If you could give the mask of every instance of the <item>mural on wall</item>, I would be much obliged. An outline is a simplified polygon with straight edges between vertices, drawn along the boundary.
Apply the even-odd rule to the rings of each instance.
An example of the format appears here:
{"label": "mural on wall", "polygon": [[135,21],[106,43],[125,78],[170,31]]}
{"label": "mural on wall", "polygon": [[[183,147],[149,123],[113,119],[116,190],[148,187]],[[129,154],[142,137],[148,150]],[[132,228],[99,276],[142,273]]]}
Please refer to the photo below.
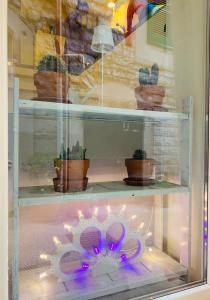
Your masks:
{"label": "mural on wall", "polygon": [[[31,25],[35,32],[35,42],[36,46],[35,53],[35,65],[37,65],[44,55],[61,55],[68,65],[68,70],[70,74],[79,75],[86,69],[95,63],[102,56],[91,49],[91,44],[94,32],[94,28],[100,24],[107,24],[111,28],[115,47],[124,39],[127,40],[126,44],[132,46],[133,41],[132,33],[149,18],[158,12],[165,4],[154,3],[144,0],[139,0],[119,1],[113,2],[112,8],[107,5],[107,1],[100,1],[72,0],[58,0],[54,3],[47,1],[36,0],[32,3],[28,0],[21,0],[21,13]],[[47,48],[43,46],[48,44]],[[45,53],[42,51],[45,48]],[[57,25],[59,22],[59,29]],[[52,36],[53,32],[54,38]]]}

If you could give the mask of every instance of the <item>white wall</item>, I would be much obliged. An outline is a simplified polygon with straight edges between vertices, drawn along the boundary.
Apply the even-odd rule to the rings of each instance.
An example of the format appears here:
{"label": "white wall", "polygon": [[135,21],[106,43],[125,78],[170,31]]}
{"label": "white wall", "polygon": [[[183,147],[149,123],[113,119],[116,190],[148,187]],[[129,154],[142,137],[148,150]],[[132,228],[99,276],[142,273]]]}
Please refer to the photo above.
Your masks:
{"label": "white wall", "polygon": [[0,78],[0,97],[1,101],[0,114],[0,130],[1,142],[0,153],[1,163],[0,174],[1,190],[0,213],[0,254],[1,252],[0,259],[0,299],[8,300],[8,227],[8,174],[8,141],[7,120],[8,116],[7,91],[7,30],[7,1],[1,2],[0,17]]}

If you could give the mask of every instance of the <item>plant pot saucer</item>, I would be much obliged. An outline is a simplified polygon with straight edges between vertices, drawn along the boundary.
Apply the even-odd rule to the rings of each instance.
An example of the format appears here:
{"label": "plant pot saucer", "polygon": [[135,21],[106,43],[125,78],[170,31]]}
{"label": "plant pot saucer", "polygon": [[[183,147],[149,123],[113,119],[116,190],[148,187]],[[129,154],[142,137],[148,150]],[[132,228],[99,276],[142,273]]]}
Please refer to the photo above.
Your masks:
{"label": "plant pot saucer", "polygon": [[168,109],[165,108],[161,106],[157,105],[151,105],[147,106],[149,105],[142,103],[140,104],[138,104],[138,106],[137,110],[142,110],[155,111],[159,111],[168,112]]}
{"label": "plant pot saucer", "polygon": [[124,182],[128,185],[135,186],[149,186],[154,184],[155,182],[155,180],[153,179],[149,179],[133,178],[124,178]]}
{"label": "plant pot saucer", "polygon": [[39,97],[36,97],[31,100],[40,101],[44,101],[48,102],[61,103],[72,104],[72,102],[70,100],[61,98],[46,98],[48,97],[43,98]]}

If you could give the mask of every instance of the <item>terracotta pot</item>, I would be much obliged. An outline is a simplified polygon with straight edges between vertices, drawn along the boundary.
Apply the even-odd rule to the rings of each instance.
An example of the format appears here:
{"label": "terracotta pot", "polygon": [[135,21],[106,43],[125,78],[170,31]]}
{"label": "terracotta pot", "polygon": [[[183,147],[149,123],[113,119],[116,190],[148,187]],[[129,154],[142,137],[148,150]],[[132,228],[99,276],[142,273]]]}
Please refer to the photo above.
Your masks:
{"label": "terracotta pot", "polygon": [[150,85],[146,85],[144,86],[140,86],[136,88],[135,89],[135,94],[137,102],[137,105],[138,109],[151,109],[151,110],[162,107],[163,98],[165,97],[165,88],[162,86]]}
{"label": "terracotta pot", "polygon": [[53,178],[54,188],[55,191],[58,192],[64,192],[62,193],[69,192],[76,192],[83,191],[87,189],[88,178],[87,177],[82,179],[76,180],[66,180],[62,178]]}
{"label": "terracotta pot", "polygon": [[59,100],[63,102],[68,102],[67,100],[67,96],[69,85],[69,76],[64,73],[52,72],[42,71],[44,72],[38,72],[34,74],[34,83],[36,87],[38,96],[38,100],[54,101],[58,101]]}
{"label": "terracotta pot", "polygon": [[128,177],[130,178],[149,179],[151,178],[153,174],[154,164],[154,160],[152,159],[141,160],[133,159],[126,159],[125,161],[125,165],[127,169]]}
{"label": "terracotta pot", "polygon": [[86,178],[87,172],[90,164],[90,160],[88,159],[84,159],[86,160],[64,160],[60,161],[60,167],[56,167],[56,171],[58,178],[62,178],[65,180],[80,180]]}

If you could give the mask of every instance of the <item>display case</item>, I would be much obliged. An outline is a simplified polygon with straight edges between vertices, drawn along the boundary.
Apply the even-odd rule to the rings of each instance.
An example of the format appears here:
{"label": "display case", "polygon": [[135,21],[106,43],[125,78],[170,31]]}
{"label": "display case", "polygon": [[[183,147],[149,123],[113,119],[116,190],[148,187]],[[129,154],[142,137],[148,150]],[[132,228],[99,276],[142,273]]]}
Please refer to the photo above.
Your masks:
{"label": "display case", "polygon": [[[29,291],[31,299],[38,299],[42,297],[61,297],[90,299],[129,290],[141,293],[150,286],[150,291],[156,291],[158,284],[170,282],[169,286],[186,283],[190,264],[190,241],[189,230],[190,226],[191,171],[192,101],[190,97],[183,101],[183,112],[148,111],[68,104],[20,100],[19,95],[19,80],[16,78],[14,92],[14,140],[15,158],[14,163],[15,220],[14,235],[20,238],[20,245],[17,240],[15,255],[15,288],[17,293],[19,285],[21,299],[27,299]],[[24,172],[26,168],[25,158],[28,154],[27,144],[36,142],[37,151],[33,154],[44,155],[44,137],[55,157],[62,144],[80,139],[87,148],[87,154],[90,159],[89,181],[85,191],[66,191],[62,194],[54,191],[52,177],[49,185],[44,185],[45,170],[37,168],[41,182],[36,186],[30,186],[26,181]],[[125,161],[139,145],[143,147],[153,160],[154,167],[149,180],[135,186],[126,184],[123,180],[126,176]],[[168,156],[167,149],[173,149],[176,160],[179,164],[175,166]],[[25,216],[33,218],[34,225],[26,229],[23,220]],[[34,245],[29,253],[28,235],[34,236]],[[45,222],[44,211],[49,222],[46,228],[41,222]],[[179,225],[176,218],[177,214],[182,216]],[[145,165],[143,172],[148,173]],[[43,131],[48,126],[49,132]],[[38,246],[35,239],[40,240]],[[56,221],[56,226],[52,223]],[[171,248],[175,244],[175,249]]]}
{"label": "display case", "polygon": [[[180,11],[179,6],[173,5],[174,1],[148,2],[137,18],[129,19],[129,8],[132,1],[115,1],[103,4],[105,15],[101,14],[99,1],[78,1],[76,5],[61,0],[49,5],[49,12],[40,23],[30,11],[36,10],[31,1],[22,1],[20,25],[33,33],[33,66],[22,63],[9,65],[10,93],[10,173],[13,183],[10,208],[13,213],[11,220],[11,300],[64,299],[152,299],[192,285],[205,283],[206,277],[207,222],[207,200],[203,196],[204,180],[204,128],[205,104],[190,85],[183,87],[181,73],[177,70],[186,54],[170,44],[161,49],[142,38],[147,36],[148,22],[157,22],[157,28],[164,26],[161,38],[166,44],[168,37],[164,28],[178,28],[166,19]],[[20,59],[32,59],[22,56],[32,44],[31,34],[25,29],[21,33],[22,44]],[[10,20],[15,12],[19,16],[17,4],[11,1]],[[44,1],[38,0],[37,9],[42,17],[44,10]],[[127,32],[124,28],[123,11],[127,18]],[[139,54],[139,43],[145,47]],[[172,57],[176,60],[172,71]],[[148,61],[148,51],[152,57]],[[189,66],[188,77],[192,71]]]}

